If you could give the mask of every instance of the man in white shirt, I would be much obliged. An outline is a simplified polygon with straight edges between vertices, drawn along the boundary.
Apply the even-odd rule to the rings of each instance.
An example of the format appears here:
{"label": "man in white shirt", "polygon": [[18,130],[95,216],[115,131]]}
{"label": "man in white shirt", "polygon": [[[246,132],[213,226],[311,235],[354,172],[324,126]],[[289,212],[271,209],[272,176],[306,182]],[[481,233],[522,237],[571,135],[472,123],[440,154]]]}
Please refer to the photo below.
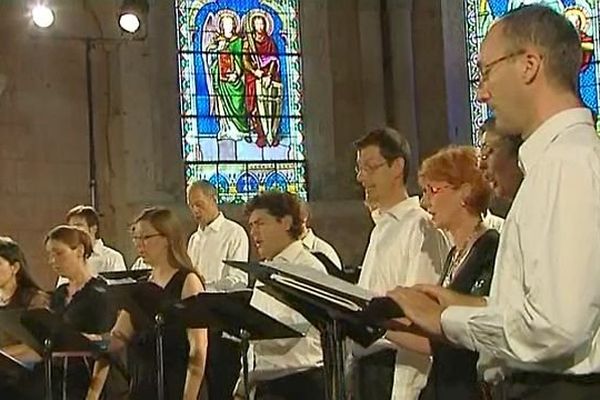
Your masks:
{"label": "man in white shirt", "polygon": [[[363,187],[370,204],[376,204],[378,213],[363,263],[358,285],[383,295],[392,288],[420,283],[437,283],[444,261],[449,251],[449,245],[444,235],[432,225],[429,215],[420,206],[418,197],[408,197],[406,183],[409,171],[410,150],[408,142],[398,131],[388,128],[374,130],[354,143],[357,150],[357,180]],[[356,346],[354,356],[359,358],[354,370],[353,391],[355,398],[367,400],[410,400],[417,399],[421,390],[425,386],[429,365],[429,357],[398,348],[385,340],[365,350]]]}
{"label": "man in white shirt", "polygon": [[[91,236],[93,244],[93,252],[86,262],[91,269],[93,276],[103,272],[126,271],[126,265],[122,254],[112,248],[105,245],[103,241],[99,236],[99,217],[97,212],[93,207],[84,205],[78,205],[69,210],[65,218],[68,225],[79,227],[85,231]],[[58,286],[68,282],[66,278],[59,277],[57,284]]]}
{"label": "man in white shirt", "polygon": [[[193,216],[198,225],[197,231],[193,233],[188,242],[188,253],[196,270],[204,278],[207,291],[224,291],[245,288],[247,284],[247,278],[246,274],[223,263],[224,260],[248,261],[249,251],[249,244],[248,237],[243,227],[237,223],[224,217],[218,208],[216,188],[209,181],[197,181],[190,184],[187,191],[187,197],[188,205]],[[240,361],[240,348],[239,344],[223,336],[223,332],[217,330],[209,329],[209,345],[207,363],[207,374],[209,398],[222,399],[230,398],[235,386],[241,366]]]}
{"label": "man in white shirt", "polygon": [[312,253],[320,253],[327,257],[327,259],[341,271],[342,269],[342,263],[340,258],[333,246],[315,234],[310,226],[310,207],[306,202],[302,202],[301,207],[301,215],[302,227],[301,240],[305,247]]}
{"label": "man in white shirt", "polygon": [[[252,306],[289,326],[310,326],[305,337],[301,338],[258,341],[254,343],[255,367],[251,384],[256,387],[255,399],[321,400],[325,398],[325,387],[323,377],[323,359],[318,332],[301,314],[256,288],[251,301]],[[251,200],[245,208],[249,217],[250,233],[260,257],[268,263],[281,264],[288,264],[302,268],[313,268],[326,273],[325,267],[305,248],[300,240],[301,231],[300,203],[296,196],[289,193],[273,192],[265,192]],[[240,398],[243,392],[240,384],[235,396]]]}
{"label": "man in white shirt", "polygon": [[217,194],[216,189],[209,181],[196,181],[189,185],[187,192],[188,205],[193,216],[198,225],[197,231],[193,233],[188,242],[188,253],[194,266],[204,279],[207,291],[240,289],[247,286],[247,278],[246,274],[223,263],[224,260],[248,261],[249,247],[248,237],[243,227],[237,223],[224,217],[217,204]]}
{"label": "man in white shirt", "polygon": [[[480,352],[479,364],[485,379],[493,381],[503,377],[501,399],[597,399],[600,391],[600,254],[600,145],[589,109],[582,108],[577,91],[579,69],[582,57],[578,34],[568,20],[559,14],[542,6],[529,6],[508,14],[490,30],[481,48],[480,63],[482,74],[478,96],[495,110],[498,126],[509,132],[521,132],[524,140],[519,152],[524,178],[506,220],[501,237],[489,300],[458,295],[434,287],[398,288],[390,294],[401,306],[409,318],[432,336],[443,337],[456,345]],[[422,291],[438,298],[439,304],[430,300]]]}

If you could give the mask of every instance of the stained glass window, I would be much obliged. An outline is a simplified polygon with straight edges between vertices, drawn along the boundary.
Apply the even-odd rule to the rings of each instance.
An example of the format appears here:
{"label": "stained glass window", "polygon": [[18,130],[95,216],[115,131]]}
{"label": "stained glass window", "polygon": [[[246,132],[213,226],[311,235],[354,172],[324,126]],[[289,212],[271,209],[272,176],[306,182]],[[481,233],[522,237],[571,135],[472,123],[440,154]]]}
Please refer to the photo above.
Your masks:
{"label": "stained glass window", "polygon": [[307,195],[304,149],[304,131],[301,106],[303,93],[298,0],[176,0],[176,10],[182,139],[186,182],[201,179],[209,180],[217,187],[220,203],[243,203],[261,191],[275,189],[292,192],[305,199]]}
{"label": "stained glass window", "polygon": [[[477,88],[474,82],[477,70],[477,54],[482,41],[492,22],[507,12],[523,5],[538,3],[546,5],[562,13],[574,24],[580,35],[584,56],[579,79],[581,97],[585,105],[597,113],[599,109],[600,67],[596,55],[597,50],[600,49],[600,27],[599,23],[600,9],[600,0],[595,0],[464,0],[467,42],[468,70],[470,89],[471,118],[474,144],[476,141],[476,133],[478,128],[489,115],[489,108],[476,100],[476,92]],[[600,133],[600,123],[596,128]]]}

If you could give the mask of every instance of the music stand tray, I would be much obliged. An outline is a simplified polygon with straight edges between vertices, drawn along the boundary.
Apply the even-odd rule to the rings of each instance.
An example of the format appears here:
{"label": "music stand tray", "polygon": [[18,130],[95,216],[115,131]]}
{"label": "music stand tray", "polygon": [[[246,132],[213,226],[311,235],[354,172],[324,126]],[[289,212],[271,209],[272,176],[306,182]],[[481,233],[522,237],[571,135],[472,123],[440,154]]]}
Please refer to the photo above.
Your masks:
{"label": "music stand tray", "polygon": [[251,306],[250,301],[252,294],[252,289],[227,292],[204,292],[175,304],[169,311],[165,313],[165,318],[178,318],[187,328],[208,328],[219,329],[240,340],[242,349],[243,379],[246,399],[248,399],[248,364],[247,353],[250,341],[303,337],[304,334],[274,319]]}
{"label": "music stand tray", "polygon": [[386,330],[379,325],[384,319],[402,316],[402,310],[388,301],[342,280],[315,270],[310,270],[305,267],[289,265],[281,266],[231,261],[225,261],[229,265],[242,270],[265,284],[260,289],[298,311],[321,332],[321,345],[323,352],[326,376],[326,397],[330,400],[341,400],[345,398],[344,345],[346,337],[350,338],[366,347],[382,337]]}

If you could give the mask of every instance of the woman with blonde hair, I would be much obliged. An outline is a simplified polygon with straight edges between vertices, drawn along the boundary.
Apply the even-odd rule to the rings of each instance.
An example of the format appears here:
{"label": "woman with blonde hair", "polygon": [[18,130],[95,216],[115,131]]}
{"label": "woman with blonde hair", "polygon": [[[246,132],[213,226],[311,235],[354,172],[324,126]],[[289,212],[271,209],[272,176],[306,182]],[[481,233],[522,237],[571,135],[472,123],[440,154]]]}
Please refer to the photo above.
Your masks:
{"label": "woman with blonde hair", "polygon": [[[132,238],[139,255],[152,270],[149,282],[162,290],[162,304],[174,303],[202,292],[204,288],[201,279],[194,271],[186,250],[182,227],[176,217],[168,208],[152,207],[144,210],[134,221],[132,228]],[[204,376],[207,348],[207,334],[205,329],[189,329],[167,320],[163,329],[164,363],[165,367],[164,392],[166,399],[181,399],[188,400],[197,399]],[[127,347],[128,365],[131,379],[129,398],[133,400],[140,399],[147,400],[157,399],[156,378],[157,361],[155,343],[155,330],[151,327],[147,327],[134,315],[122,310],[111,333],[111,349],[115,351]],[[94,373],[95,379],[88,394],[88,399],[98,398],[108,366],[106,363],[98,363]]]}
{"label": "woman with blonde hair", "polygon": [[[432,222],[438,227],[451,235],[454,245],[447,257],[439,284],[460,293],[481,296],[487,295],[490,287],[495,257],[499,239],[499,232],[485,227],[481,216],[486,212],[491,195],[491,188],[477,164],[477,153],[473,147],[463,146],[449,146],[423,161],[419,173],[419,182],[423,190],[423,204],[432,216]],[[432,338],[426,338],[413,332],[409,326],[406,330],[388,333],[388,338],[395,343],[413,350],[432,355],[433,361],[426,386],[421,393],[420,400],[463,400],[480,399],[482,395],[478,382],[476,368],[478,354],[465,349],[460,349]]]}

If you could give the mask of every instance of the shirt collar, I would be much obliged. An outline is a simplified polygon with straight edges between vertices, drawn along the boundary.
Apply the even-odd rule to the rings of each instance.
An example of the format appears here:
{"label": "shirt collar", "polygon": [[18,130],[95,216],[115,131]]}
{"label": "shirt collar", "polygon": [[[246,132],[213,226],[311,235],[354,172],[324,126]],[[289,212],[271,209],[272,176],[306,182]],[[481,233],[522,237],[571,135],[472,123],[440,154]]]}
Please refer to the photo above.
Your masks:
{"label": "shirt collar", "polygon": [[588,124],[593,125],[592,115],[589,109],[585,108],[572,108],[560,112],[548,119],[531,134],[520,147],[519,152],[519,164],[525,176],[533,168],[548,147],[562,134],[571,126],[579,124]]}
{"label": "shirt collar", "polygon": [[93,253],[100,254],[101,250],[104,248],[104,244],[102,240],[103,239],[96,239],[93,245],[93,250],[92,248]]}
{"label": "shirt collar", "polygon": [[303,243],[299,239],[290,244],[283,250],[273,258],[273,261],[281,261],[289,263],[293,263],[304,249]]}
{"label": "shirt collar", "polygon": [[[420,208],[419,198],[417,196],[413,196],[401,201],[387,210],[382,212],[381,211],[381,216],[388,215],[397,220],[401,219],[404,214],[410,210],[417,208]],[[379,217],[376,222],[380,220]]]}
{"label": "shirt collar", "polygon": [[307,230],[307,234],[305,236],[302,240],[302,242],[308,249],[312,249],[316,238],[312,229],[308,228]]}
{"label": "shirt collar", "polygon": [[198,227],[198,231],[201,232],[205,231],[206,229],[210,229],[216,232],[218,232],[221,228],[225,219],[225,218],[222,212],[219,212],[218,216],[210,223],[203,229],[199,226]]}

